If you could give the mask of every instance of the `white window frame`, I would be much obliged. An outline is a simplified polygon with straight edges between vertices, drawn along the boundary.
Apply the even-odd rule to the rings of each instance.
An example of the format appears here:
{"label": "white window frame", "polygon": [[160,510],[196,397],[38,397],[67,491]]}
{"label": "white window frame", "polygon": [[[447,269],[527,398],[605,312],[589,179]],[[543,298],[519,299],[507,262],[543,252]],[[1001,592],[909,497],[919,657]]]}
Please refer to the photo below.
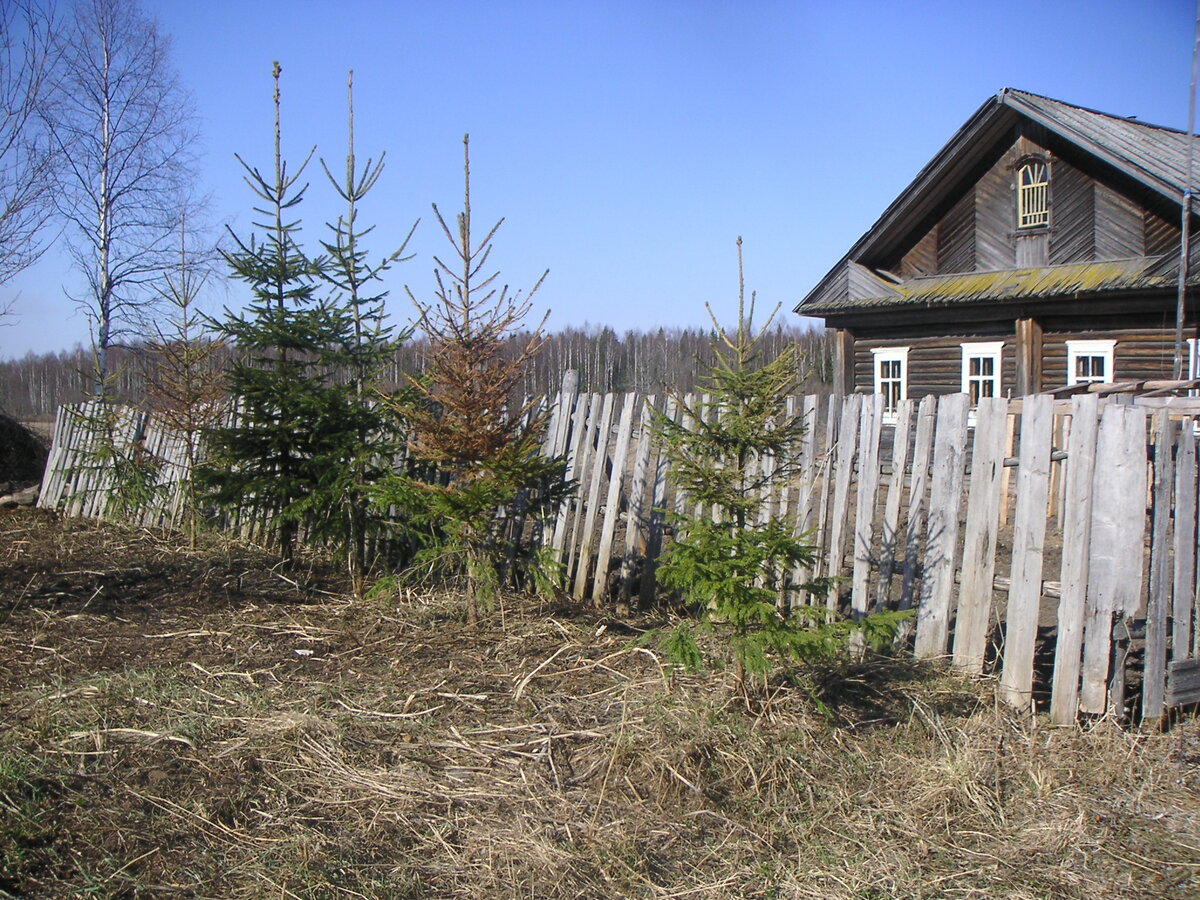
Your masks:
{"label": "white window frame", "polygon": [[[885,395],[885,406],[882,419],[886,423],[895,423],[897,405],[907,399],[908,361],[909,347],[890,347],[872,348],[873,382],[875,393]],[[880,365],[885,362],[899,362],[899,377],[883,378],[880,371]],[[888,392],[884,390],[884,381],[889,383],[898,382],[898,390],[894,405],[887,405]]]}
{"label": "white window frame", "polygon": [[[1047,226],[1049,222],[1048,192],[1050,173],[1049,164],[1045,159],[1028,159],[1020,165],[1017,172],[1017,229],[1039,228]],[[1041,181],[1033,181],[1034,177],[1039,174],[1043,176]],[[1025,183],[1028,172],[1029,183]]]}
{"label": "white window frame", "polygon": [[[1066,341],[1067,353],[1067,375],[1066,384],[1071,385],[1084,382],[1099,383],[1112,383],[1115,379],[1114,354],[1116,339],[1099,339],[1097,340],[1070,340]],[[1099,357],[1104,359],[1104,377],[1091,376],[1081,377],[1077,375],[1077,360],[1082,357]]]}
{"label": "white window frame", "polygon": [[[961,392],[971,396],[971,381],[992,381],[992,393],[985,395],[980,390],[980,396],[1002,397],[1002,354],[1004,341],[994,342],[965,342],[960,345],[962,353],[961,370]],[[971,375],[970,364],[972,359],[990,359],[992,363],[992,375]],[[977,406],[977,400],[971,406]]]}
{"label": "white window frame", "polygon": [[[1200,342],[1195,338],[1187,338],[1187,360],[1185,378],[1189,380],[1200,378]],[[1188,396],[1195,397],[1200,396],[1200,390],[1193,388],[1188,390]],[[1195,424],[1200,428],[1200,418]]]}

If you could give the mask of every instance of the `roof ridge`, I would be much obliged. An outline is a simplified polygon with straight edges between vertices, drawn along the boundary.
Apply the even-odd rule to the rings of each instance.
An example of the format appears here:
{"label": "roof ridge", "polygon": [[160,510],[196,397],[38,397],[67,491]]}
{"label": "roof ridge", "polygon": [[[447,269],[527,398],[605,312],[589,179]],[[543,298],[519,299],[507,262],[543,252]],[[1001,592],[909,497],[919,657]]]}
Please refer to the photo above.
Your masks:
{"label": "roof ridge", "polygon": [[1069,102],[1045,95],[1012,87],[1000,88],[997,97],[998,101],[1003,104],[1008,105],[1005,98],[1009,96],[1026,97],[1049,102],[1061,106],[1078,110],[1082,112],[1103,117],[1135,126],[1169,132],[1186,137],[1186,130],[1141,120],[1135,116],[1124,116]]}

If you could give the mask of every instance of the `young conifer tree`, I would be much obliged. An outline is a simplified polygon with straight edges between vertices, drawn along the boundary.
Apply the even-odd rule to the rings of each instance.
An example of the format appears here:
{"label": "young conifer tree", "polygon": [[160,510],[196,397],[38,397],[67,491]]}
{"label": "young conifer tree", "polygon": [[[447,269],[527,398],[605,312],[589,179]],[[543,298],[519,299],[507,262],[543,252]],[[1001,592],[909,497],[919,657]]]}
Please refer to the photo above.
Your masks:
{"label": "young conifer tree", "polygon": [[292,562],[300,530],[318,537],[336,517],[336,506],[330,504],[343,445],[344,388],[330,379],[330,351],[350,326],[348,313],[322,304],[317,295],[324,260],[308,258],[298,243],[299,220],[293,218],[308,185],[299,183],[312,152],[292,175],[281,153],[279,63],[273,65],[275,122],[273,171],[266,174],[237,157],[257,198],[258,232],[245,241],[231,231],[235,249],[222,253],[234,278],[248,285],[252,299],[244,314],[227,310],[215,329],[241,356],[230,369],[229,388],[235,407],[235,422],[211,433],[209,461],[198,473],[216,503],[237,509],[251,503],[266,516],[276,534],[283,561]]}
{"label": "young conifer tree", "polygon": [[[775,663],[827,658],[843,648],[849,632],[862,629],[874,638],[891,633],[889,613],[856,623],[834,621],[823,604],[808,603],[810,593],[824,594],[827,583],[797,583],[792,579],[797,567],[811,568],[817,550],[794,532],[794,522],[770,507],[766,498],[797,472],[805,424],[800,416],[787,414],[787,398],[796,387],[801,361],[795,344],[786,346],[772,358],[764,358],[759,344],[779,306],[758,331],[754,331],[754,293],[746,304],[740,237],[738,241],[738,315],[734,329],[726,331],[706,303],[713,326],[714,362],[702,373],[702,389],[711,399],[703,410],[676,396],[684,417],[679,422],[656,413],[657,432],[669,460],[671,476],[688,500],[687,511],[676,516],[676,538],[664,554],[658,572],[659,582],[687,600],[705,626],[726,638],[743,688],[746,674],[764,676]],[[695,664],[701,657],[690,623],[684,623],[668,639],[667,648],[679,663]]]}
{"label": "young conifer tree", "polygon": [[[436,258],[434,299],[424,303],[408,292],[417,311],[417,327],[429,343],[425,372],[391,401],[410,425],[409,451],[414,473],[393,478],[377,495],[381,503],[405,510],[407,528],[423,545],[414,563],[413,572],[433,572],[465,582],[467,622],[473,625],[500,588],[520,537],[508,531],[519,505],[534,515],[556,508],[564,493],[562,460],[544,458],[540,451],[546,420],[518,395],[526,370],[542,344],[544,319],[520,341],[517,352],[505,352],[510,340],[521,334],[535,294],[548,272],[525,295],[495,284],[498,273],[485,271],[500,219],[477,244],[471,234],[469,136],[464,136],[464,201],[453,231],[434,203],[434,213],[454,251],[454,266]],[[531,560],[534,579],[543,574],[540,560]]]}
{"label": "young conifer tree", "polygon": [[397,348],[408,336],[385,324],[385,291],[380,287],[382,275],[395,263],[412,259],[403,255],[416,226],[415,222],[397,250],[373,264],[363,241],[375,228],[360,226],[358,208],[384,171],[384,154],[359,168],[354,149],[353,71],[347,79],[348,123],[348,145],[344,174],[339,180],[320,159],[327,178],[345,205],[345,213],[329,226],[331,237],[322,243],[327,258],[321,274],[333,291],[332,301],[349,326],[335,346],[327,348],[331,361],[346,375],[344,453],[341,463],[332,470],[337,483],[330,486],[343,497],[338,505],[345,528],[347,562],[356,594],[361,594],[367,569],[366,546],[368,532],[382,521],[371,510],[367,493],[401,451],[402,426],[394,406],[379,402],[378,390],[385,368],[394,361]]}
{"label": "young conifer tree", "polygon": [[204,320],[196,309],[196,299],[208,277],[210,260],[190,250],[186,219],[181,215],[179,257],[175,271],[167,273],[157,290],[166,310],[166,328],[155,324],[153,336],[146,344],[141,359],[147,399],[155,420],[176,432],[182,438],[186,471],[179,489],[183,508],[184,526],[191,546],[195,546],[198,516],[197,500],[193,475],[201,458],[202,438],[225,416],[227,408],[224,382],[225,350],[223,343],[209,339],[205,332]]}

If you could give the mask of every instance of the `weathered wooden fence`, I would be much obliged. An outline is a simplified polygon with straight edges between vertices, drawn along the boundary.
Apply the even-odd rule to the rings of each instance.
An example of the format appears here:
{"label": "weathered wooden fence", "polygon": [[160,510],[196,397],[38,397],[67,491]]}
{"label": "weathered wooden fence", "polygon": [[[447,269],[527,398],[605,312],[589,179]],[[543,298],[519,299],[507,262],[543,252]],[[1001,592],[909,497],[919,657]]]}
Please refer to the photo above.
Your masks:
{"label": "weathered wooden fence", "polygon": [[[789,516],[820,550],[814,576],[833,575],[840,579],[825,601],[857,616],[884,609],[916,609],[909,640],[917,657],[942,658],[964,673],[996,672],[1004,700],[1019,708],[1047,707],[1054,722],[1069,723],[1080,713],[1159,718],[1167,708],[1200,701],[1200,605],[1197,578],[1197,456],[1195,417],[1200,414],[1200,400],[1189,398],[1103,398],[1088,393],[1063,401],[1043,394],[1012,401],[986,398],[972,411],[964,394],[905,401],[888,417],[880,396],[795,397],[790,408],[807,422],[799,474],[765,499],[772,510]],[[666,460],[654,441],[651,409],[676,418],[681,412],[669,397],[578,392],[569,376],[552,404],[545,453],[566,456],[568,476],[579,483],[575,496],[532,532],[561,560],[571,596],[621,610],[654,597],[656,560],[669,537],[670,514],[685,502],[671,484]],[[40,503],[85,515],[99,513],[74,498],[94,493],[99,473],[70,467],[69,414],[61,414]],[[142,515],[142,522],[170,524],[179,504],[166,489],[158,506]],[[170,452],[151,424],[145,428],[145,452]],[[693,410],[707,407],[702,397],[688,399]]]}

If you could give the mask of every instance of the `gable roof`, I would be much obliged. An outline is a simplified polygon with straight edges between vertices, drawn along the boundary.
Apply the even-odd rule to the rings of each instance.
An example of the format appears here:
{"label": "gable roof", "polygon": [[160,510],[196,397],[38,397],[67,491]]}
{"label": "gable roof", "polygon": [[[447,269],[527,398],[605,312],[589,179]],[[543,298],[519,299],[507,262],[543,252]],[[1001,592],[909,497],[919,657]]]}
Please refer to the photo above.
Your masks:
{"label": "gable roof", "polygon": [[796,306],[795,312],[819,312],[829,304],[819,301],[852,263],[892,253],[971,173],[1020,119],[1027,119],[1094,156],[1172,203],[1181,204],[1187,169],[1188,135],[1182,131],[1096,111],[1007,87],[985,101],[847,253]]}

